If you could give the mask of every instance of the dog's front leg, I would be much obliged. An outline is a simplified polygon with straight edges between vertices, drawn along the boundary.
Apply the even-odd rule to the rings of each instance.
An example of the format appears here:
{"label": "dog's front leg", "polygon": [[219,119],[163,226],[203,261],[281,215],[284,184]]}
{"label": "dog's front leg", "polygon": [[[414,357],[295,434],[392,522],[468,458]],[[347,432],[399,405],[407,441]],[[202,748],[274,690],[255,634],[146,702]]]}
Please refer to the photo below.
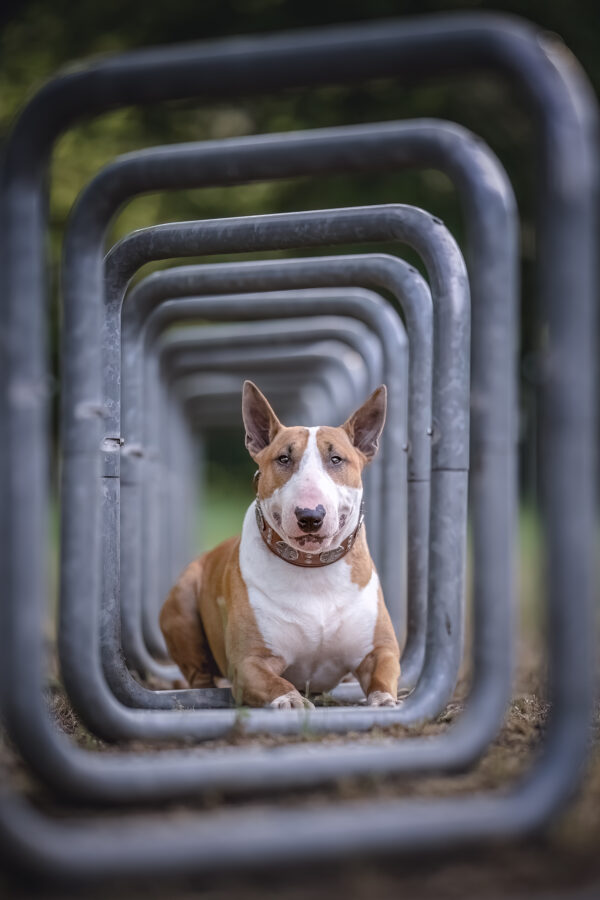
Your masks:
{"label": "dog's front leg", "polygon": [[397,699],[398,681],[400,674],[400,667],[397,653],[387,647],[376,647],[371,653],[367,655],[356,670],[356,675],[367,698],[367,703],[372,706],[396,706]]}
{"label": "dog's front leg", "polygon": [[397,701],[398,682],[400,674],[399,649],[394,630],[387,610],[384,604],[382,594],[380,593],[378,617],[374,632],[374,646],[372,651],[365,657],[357,668],[355,674],[367,698],[367,704],[374,706],[395,706]]}
{"label": "dog's front leg", "polygon": [[286,665],[282,657],[259,654],[248,655],[234,663],[231,668],[232,689],[236,703],[255,707],[266,706],[283,709],[312,707],[311,703],[303,698],[294,685],[280,675]]}
{"label": "dog's front leg", "polygon": [[258,626],[248,598],[247,590],[237,567],[229,576],[229,597],[236,599],[223,608],[228,676],[232,684],[232,691],[236,704],[256,707],[267,706],[284,709],[312,707],[311,703],[303,698],[293,684],[281,676],[287,666],[285,659],[267,646]]}

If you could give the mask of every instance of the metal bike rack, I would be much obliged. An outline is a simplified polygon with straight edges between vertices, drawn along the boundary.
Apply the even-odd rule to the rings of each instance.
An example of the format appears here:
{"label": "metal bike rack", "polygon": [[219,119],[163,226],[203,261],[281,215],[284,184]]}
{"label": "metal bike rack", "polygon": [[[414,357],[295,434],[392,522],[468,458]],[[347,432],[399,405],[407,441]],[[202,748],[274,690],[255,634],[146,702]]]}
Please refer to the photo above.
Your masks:
{"label": "metal bike rack", "polygon": [[[72,219],[75,233],[88,219],[95,205],[105,207],[106,199],[118,191],[120,200],[125,199],[124,186],[129,193],[156,188],[220,183],[233,184],[265,176],[267,164],[269,178],[347,170],[358,171],[413,165],[440,167],[452,180],[460,193],[466,217],[471,278],[475,300],[475,335],[479,333],[478,310],[483,303],[487,317],[482,326],[482,340],[474,340],[473,379],[473,402],[475,417],[471,441],[475,456],[475,468],[493,469],[497,465],[493,440],[486,449],[486,439],[479,438],[478,409],[486,410],[487,351],[498,353],[503,343],[495,338],[499,327],[505,331],[515,313],[516,287],[516,236],[514,198],[503,170],[485,145],[463,129],[436,120],[320,130],[301,134],[275,135],[154,149],[120,158],[97,175],[83,194]],[[511,571],[510,558],[494,557],[495,568],[479,565],[478,541],[491,519],[481,514],[482,527],[475,530],[476,559],[475,577],[484,593],[495,583],[498,599],[512,592],[508,573],[502,585],[497,574]],[[498,415],[498,434],[506,434],[510,402],[491,415]],[[507,535],[510,522],[508,498],[516,490],[507,488],[503,526]],[[497,360],[511,370],[514,348],[507,345],[504,360]],[[417,609],[408,615],[417,619],[412,630],[424,629]],[[487,348],[477,359],[479,347]],[[500,529],[497,510],[495,527]],[[472,506],[479,508],[477,495]],[[506,396],[514,394],[514,384]],[[485,575],[495,570],[495,578]],[[511,297],[504,303],[507,290]]]}
{"label": "metal bike rack", "polygon": [[[404,162],[417,158],[423,163],[423,144],[429,151],[429,159],[440,157],[443,165],[453,173],[459,184],[474,186],[475,203],[467,204],[467,210],[470,214],[471,223],[480,226],[476,229],[470,229],[476,236],[483,234],[487,238],[479,241],[481,252],[480,256],[482,263],[489,262],[491,243],[489,237],[491,233],[490,225],[492,221],[508,227],[496,229],[502,236],[506,232],[508,238],[503,241],[496,236],[496,245],[501,244],[504,249],[500,256],[500,266],[504,274],[510,267],[512,244],[509,225],[512,209],[510,191],[492,156],[469,140],[469,135],[459,130],[447,127],[444,129],[435,123],[423,126],[418,123],[416,127],[388,126],[376,126],[377,136],[387,143],[387,153],[392,149],[393,162],[398,165],[398,154],[397,147],[394,154],[394,146],[405,139],[405,155]],[[309,136],[311,141],[302,140],[302,149],[306,151],[306,144],[322,154],[323,147],[316,146],[319,141],[335,151],[335,142],[354,140],[353,153],[353,163],[356,167],[362,149],[363,159],[362,165],[373,166],[372,143],[372,139],[362,131],[354,129],[340,129],[332,131],[318,132]],[[154,168],[152,174],[149,173],[148,159],[127,158],[122,166],[120,161],[113,167],[103,173],[106,177],[99,176],[97,183],[104,181],[102,194],[113,170],[123,180],[123,168],[145,165],[145,178],[160,177],[160,165],[167,161],[166,154],[171,153],[171,163],[173,149],[168,147],[166,151],[155,151],[153,155]],[[286,150],[286,159],[291,159],[289,139],[282,148],[280,139],[276,136],[271,142],[271,156]],[[202,162],[206,165],[206,154],[223,159],[222,147],[213,146],[205,147]],[[188,153],[188,165],[191,157],[192,164],[198,165],[197,159],[198,153],[197,147],[193,147]],[[253,151],[252,146],[244,145],[240,148],[234,148],[243,158]],[[324,169],[332,163],[331,152]],[[179,153],[177,170],[183,159]],[[233,180],[239,180],[239,170]],[[469,166],[465,165],[465,161],[476,164]],[[292,136],[297,143],[300,136]],[[231,165],[231,154],[226,161]],[[476,177],[467,173],[476,171]],[[481,210],[486,211],[488,215],[478,212]],[[497,283],[503,283],[491,281],[491,286]],[[248,168],[244,174],[248,178]],[[477,244],[477,236],[472,243]],[[344,151],[349,149],[347,142]],[[382,155],[385,161],[385,150]],[[93,198],[93,187],[90,192]],[[489,265],[486,270],[489,275]],[[189,172],[185,177],[190,178]],[[484,198],[487,202],[481,203]],[[419,144],[421,152],[419,156]]]}
{"label": "metal bike rack", "polygon": [[[402,850],[470,842],[522,834],[540,826],[565,803],[580,776],[593,700],[591,665],[593,575],[594,429],[594,250],[596,235],[595,108],[575,61],[533,29],[504,18],[465,15],[404,22],[213,45],[206,52],[150,51],[106,61],[70,73],[38,94],[21,117],[6,152],[3,182],[3,215],[7,238],[1,270],[7,290],[2,295],[9,312],[3,375],[10,378],[9,390],[0,394],[10,427],[2,451],[3,518],[2,583],[8,586],[9,602],[2,605],[2,703],[8,719],[17,723],[20,709],[40,713],[42,638],[45,430],[43,292],[43,184],[45,165],[54,135],[81,114],[115,105],[197,93],[207,83],[214,97],[311,82],[359,80],[369,76],[491,67],[517,81],[537,112],[543,139],[544,216],[541,236],[542,292],[552,355],[543,386],[546,403],[542,425],[547,465],[544,472],[551,647],[554,663],[551,672],[553,709],[543,755],[530,775],[506,796],[434,801],[430,803],[342,804],[319,812],[282,808],[260,814],[237,810],[164,829],[163,823],[129,829],[130,823],[53,822],[6,792],[1,799],[0,826],[12,855],[31,870],[86,875],[186,871],[259,863],[275,851],[279,860],[326,857],[355,849]],[[90,282],[99,291],[101,258],[91,259]],[[17,680],[18,657],[26,657],[29,666]],[[50,740],[44,751],[57,760]],[[560,300],[571,296],[568,310]]]}
{"label": "metal bike rack", "polygon": [[[241,375],[232,373],[215,375],[199,374],[189,378],[189,389],[187,383],[188,379],[184,379],[185,386],[177,386],[177,396],[188,412],[190,429],[197,435],[202,435],[205,428],[239,428],[239,400],[245,378]],[[264,379],[264,391],[274,398],[273,405],[282,421],[308,421],[313,409],[327,409],[327,395],[324,384],[320,382],[312,383],[307,378],[307,390],[293,398],[291,394],[297,380],[295,376],[291,377],[281,374]]]}
{"label": "metal bike rack", "polygon": [[[504,363],[509,374],[515,347],[496,339],[500,329],[505,333],[515,312],[515,254],[514,201],[506,177],[494,156],[465,130],[440,122],[419,122],[324,130],[297,135],[274,136],[164,148],[121,158],[102,172],[83,195],[74,218],[98,197],[104,202],[116,183],[122,195],[124,183],[134,182],[132,190],[173,185],[173,170],[177,171],[178,184],[235,183],[264,175],[264,153],[268,153],[269,177],[350,169],[369,170],[376,166],[436,165],[449,175],[460,192],[466,214],[471,274],[476,298],[476,310],[484,303],[487,317],[482,326],[482,338],[474,343],[498,354],[500,347],[506,346],[504,360],[498,360],[498,372]],[[487,510],[482,510],[481,527],[475,530],[475,578],[483,593],[496,589],[496,601],[510,594],[510,558],[497,553],[489,565],[479,565],[478,540],[488,526],[505,532],[505,549],[509,554],[510,500],[516,486],[509,487],[505,470],[506,492],[502,521],[497,508],[493,526]],[[487,444],[479,438],[477,409],[491,409],[486,402],[487,353],[482,353],[479,362],[475,350],[473,375],[475,420],[472,437],[476,467],[493,474],[502,464],[494,450],[495,440]],[[408,649],[412,649],[411,632],[422,637],[415,643],[422,652],[424,628],[423,603],[417,603],[409,613]],[[414,586],[423,574],[423,565],[415,565],[415,579],[409,574],[412,597],[419,595]],[[500,405],[492,415],[507,416],[512,406],[510,398],[507,404]],[[408,666],[408,684],[413,683],[417,667]],[[477,479],[473,489],[475,510],[479,509]],[[497,632],[504,631],[508,641],[508,618]],[[514,392],[514,384],[504,394],[509,399]],[[507,419],[497,433],[506,434]],[[411,565],[417,557],[412,551],[408,558]],[[510,295],[506,303],[501,302],[507,289]],[[488,709],[487,697],[481,708]],[[504,583],[497,576],[504,572]],[[478,332],[477,311],[475,328]]]}
{"label": "metal bike rack", "polygon": [[[275,135],[154,149],[120,158],[97,176],[82,195],[72,220],[76,232],[99,200],[102,204],[117,188],[122,201],[124,184],[130,193],[145,189],[176,186],[172,172],[177,171],[176,185],[233,184],[264,177],[268,165],[269,178],[340,171],[361,171],[417,165],[438,166],[451,178],[461,196],[466,217],[471,278],[475,300],[475,331],[476,337],[473,364],[473,401],[475,416],[471,442],[475,455],[475,468],[496,471],[495,442],[480,437],[478,410],[488,408],[487,360],[491,351],[497,355],[501,346],[505,349],[504,359],[498,359],[498,373],[503,364],[510,373],[514,364],[514,346],[496,339],[498,330],[509,331],[516,312],[516,242],[515,203],[506,176],[493,154],[467,131],[442,122],[427,121],[320,130],[301,134]],[[478,539],[491,522],[487,513],[481,515],[482,528],[475,529],[475,577],[484,593],[495,588],[497,601],[511,594],[510,557],[497,554],[494,568],[479,565]],[[504,392],[508,401],[491,415],[498,415],[497,434],[506,434],[514,398],[514,384]],[[515,481],[510,489],[504,472],[507,490],[502,526],[507,536],[510,526],[510,498],[515,492]],[[408,615],[415,618],[412,631],[425,631],[418,602]],[[409,572],[410,596],[416,596],[415,581]],[[479,508],[476,481],[473,507]],[[501,528],[497,509],[494,528]],[[478,358],[479,346],[487,348]],[[503,584],[497,573],[505,573]],[[482,309],[480,329],[478,308]]]}
{"label": "metal bike rack", "polygon": [[[144,781],[143,766],[136,769],[134,776],[130,767],[128,776],[122,778],[120,795],[122,799],[126,796],[140,796],[140,791],[147,796],[150,790],[155,794],[160,794],[161,791],[167,790],[165,782],[169,783],[168,790],[178,792],[177,781],[181,784],[186,783],[188,792],[190,788],[189,773],[185,776],[190,760],[180,760],[176,773],[171,769],[169,776],[164,775],[164,781],[160,782],[155,780],[151,790],[146,779]],[[84,760],[75,758],[65,759],[64,747],[62,752],[55,753],[49,766],[47,752],[43,760],[38,760],[38,771],[43,771],[47,778],[58,770],[61,775],[61,782],[64,790],[69,784],[73,787],[76,779],[65,777],[70,767],[75,763],[80,770]],[[410,752],[407,756],[405,752],[410,748],[404,747],[399,747],[394,767],[403,767],[403,763],[419,767],[422,760],[426,758],[425,768],[431,767],[434,760],[436,766],[442,765],[446,758],[443,753],[438,756],[429,756],[427,752],[423,754],[415,744],[415,753]],[[97,797],[100,790],[100,782],[105,792],[115,785],[109,777],[102,780],[101,774],[96,771],[96,777],[92,778],[88,769],[85,778],[77,779],[77,791],[84,790],[88,795],[92,794]],[[393,289],[394,283],[389,270],[389,260],[387,266],[381,264],[387,259],[383,257],[379,262],[379,272],[376,266],[371,277],[373,281]],[[327,777],[325,773],[328,766],[326,760],[322,758],[319,762],[319,769],[314,768],[312,774],[317,777]],[[376,764],[377,753],[368,762],[362,754],[362,764],[366,764],[371,771]],[[342,272],[347,272],[352,258],[338,260]],[[289,766],[284,776],[283,766],[278,773],[277,778],[293,778]],[[356,313],[360,316],[365,316],[362,303]],[[285,270],[289,275],[293,274],[293,262]],[[194,785],[198,789],[198,774],[196,770]],[[266,264],[245,264],[251,268]],[[397,260],[392,260],[397,266],[401,263]],[[250,783],[245,776],[244,781],[246,785]],[[274,266],[272,264],[271,271],[275,274]],[[237,779],[238,783],[242,790],[241,781]],[[218,273],[219,267],[213,267]],[[209,267],[205,267],[205,272],[208,272]],[[288,285],[277,285],[284,288]],[[260,766],[263,761],[257,761]],[[211,290],[216,286],[210,285]],[[221,267],[221,274],[223,274],[223,267]],[[340,276],[343,283],[344,276]],[[123,761],[127,767],[127,760]],[[416,273],[412,276],[417,279]],[[464,744],[459,745],[464,749]],[[450,755],[450,760],[455,759]],[[243,281],[247,281],[246,275]],[[296,281],[298,276],[294,275]],[[323,311],[319,309],[314,312]],[[313,762],[311,758],[311,768]],[[317,775],[318,770],[321,774]]]}
{"label": "metal bike rack", "polygon": [[[107,331],[115,335],[113,354],[104,356],[108,384],[118,371],[119,328],[122,299],[131,276],[146,261],[178,255],[269,249],[357,241],[395,239],[411,243],[424,258],[433,283],[434,317],[441,335],[434,359],[433,417],[441,435],[433,451],[431,536],[430,547],[436,547],[430,568],[431,607],[429,640],[437,659],[403,707],[387,711],[390,721],[414,722],[441,711],[454,688],[462,651],[462,627],[466,538],[466,467],[468,455],[468,368],[469,317],[467,276],[457,246],[441,223],[419,210],[401,205],[343,210],[190,223],[143,229],[122,240],[108,256],[107,267]],[[94,674],[86,648],[93,642],[94,613],[86,610],[86,601],[93,605],[97,581],[94,554],[78,555],[72,542],[92,541],[94,519],[89,513],[94,503],[95,481],[84,476],[98,470],[88,452],[81,451],[63,467],[63,551],[70,562],[63,566],[60,642],[63,675],[69,696],[91,728],[105,737],[144,735],[209,737],[229,730],[236,718],[231,711],[206,711],[194,722],[194,711],[174,712],[160,718],[158,712],[143,725],[134,712],[114,703],[102,679]],[[382,710],[319,709],[308,714],[310,727],[345,728],[352,721],[367,722]],[[81,431],[75,412],[80,407],[73,394],[82,387],[65,380],[65,435],[70,434],[69,446],[79,446],[74,431]],[[118,388],[107,391],[109,415],[103,427],[102,447],[113,443],[120,449],[118,417]],[[406,459],[387,456],[383,460],[387,484],[404,484]],[[390,496],[384,508],[391,531],[398,535],[398,547],[403,549],[402,520]],[[105,594],[103,616],[118,621],[118,583]],[[303,726],[294,712],[273,718],[268,727],[278,730]],[[109,512],[117,498],[112,460],[105,464],[106,490],[112,493]],[[392,584],[402,585],[401,567],[394,579],[392,563],[402,563],[400,551],[382,569]],[[65,294],[65,322],[71,331],[71,316],[78,319],[80,311],[70,304],[68,289]],[[262,711],[250,710],[247,727],[260,727]],[[84,333],[76,327],[80,340],[70,348],[75,356],[80,355]],[[455,524],[452,534],[442,528],[442,518],[448,515]],[[387,426],[387,436],[406,421],[392,422],[392,406]],[[106,538],[117,534],[115,521],[102,528]],[[85,599],[77,588],[84,573],[88,587]],[[406,392],[407,384],[390,385],[390,391]],[[87,684],[82,688],[80,675],[84,659]],[[96,703],[89,703],[90,692],[96,692]],[[389,604],[393,608],[394,597],[388,590]],[[430,440],[424,429],[420,440]],[[67,272],[65,282],[75,283]],[[105,574],[115,567],[104,565]],[[85,692],[87,702],[79,702]]]}
{"label": "metal bike rack", "polygon": [[[398,262],[396,266],[396,284],[393,277],[387,276],[387,281],[392,289],[407,291],[410,296],[411,315],[415,322],[415,337],[427,334],[429,299],[422,281],[418,275]],[[428,351],[423,350],[423,363],[420,368],[416,367],[415,372],[420,373],[420,377],[414,379],[415,389],[414,393],[416,409],[420,411],[415,419],[416,428],[410,433],[416,436],[414,442],[414,454],[415,460],[420,458],[417,451],[423,444],[429,421],[427,395],[430,390],[430,362],[431,344]],[[196,693],[192,694],[177,692],[177,694],[160,692],[160,697],[154,691],[151,695],[133,681],[129,679],[130,694],[138,698],[136,705],[150,705],[157,707],[190,705],[195,706],[199,705],[198,697],[203,695]],[[382,320],[380,315],[378,327],[389,347],[388,358],[398,353],[401,348],[403,337],[399,330],[399,323],[388,315]],[[122,666],[117,650],[118,644],[118,637],[115,632],[112,637],[112,650],[107,650],[106,656],[114,661],[113,665]],[[399,389],[398,393],[400,399],[403,395],[406,382],[406,378],[402,376],[402,370],[388,365],[388,369],[392,374],[395,370]],[[313,313],[323,313],[328,307],[320,302],[313,302]],[[425,461],[415,465],[415,475],[423,474],[423,466],[428,467],[428,456]],[[128,536],[136,534],[136,528],[129,522],[125,532]],[[104,623],[108,626],[109,622],[118,614],[115,608],[112,616],[106,614],[105,610]],[[401,447],[405,442],[401,429],[395,439]],[[287,315],[294,314],[295,309],[292,301],[285,311]],[[215,695],[212,691],[207,697],[206,702],[214,700]],[[217,316],[221,314],[218,300],[215,306]],[[326,269],[328,264],[317,261],[318,266]],[[403,401],[399,399],[397,410],[401,410]],[[111,407],[116,408],[116,401],[112,401],[113,395],[111,395]],[[359,300],[355,299],[354,307],[362,305]],[[123,669],[122,676],[124,682],[127,678],[126,673]],[[279,304],[277,310],[280,315],[283,307]],[[401,526],[401,521],[394,531],[398,533]],[[119,347],[119,337],[117,332],[115,339]],[[388,439],[393,447],[393,439],[390,435]],[[252,312],[253,317],[261,312],[256,308],[258,312]],[[240,319],[240,313],[235,313],[234,317]],[[128,380],[124,377],[124,391]],[[135,401],[131,402],[131,408],[135,408]],[[390,410],[390,427],[393,421]],[[129,341],[124,341],[125,346],[129,346]],[[115,367],[111,365],[111,371],[116,371]],[[422,344],[425,337],[419,337]],[[300,265],[306,267],[307,261]],[[398,516],[398,508],[394,514]],[[383,284],[387,283],[384,277]],[[395,434],[392,428],[391,435]],[[111,501],[109,510],[113,505]],[[253,309],[257,306],[254,302]],[[245,308],[241,304],[240,309]],[[243,313],[242,318],[247,314]]]}

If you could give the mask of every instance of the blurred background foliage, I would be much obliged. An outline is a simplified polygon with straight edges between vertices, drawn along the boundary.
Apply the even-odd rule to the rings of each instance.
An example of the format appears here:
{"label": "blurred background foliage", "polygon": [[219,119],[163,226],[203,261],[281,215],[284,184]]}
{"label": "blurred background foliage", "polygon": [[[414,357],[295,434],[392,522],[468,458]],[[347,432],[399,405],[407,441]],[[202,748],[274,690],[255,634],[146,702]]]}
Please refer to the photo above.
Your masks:
{"label": "blurred background foliage", "polygon": [[[504,163],[517,195],[521,221],[522,285],[522,364],[525,436],[534,434],[535,406],[532,402],[537,338],[534,311],[534,281],[535,233],[533,215],[535,192],[535,157],[530,116],[517,92],[488,74],[432,80],[412,85],[384,79],[363,85],[277,92],[268,97],[241,98],[234,103],[179,102],[119,110],[83,123],[60,138],[52,161],[49,252],[56,286],[62,233],[72,203],[83,186],[114,156],[151,145],[386,120],[433,117],[459,122],[486,140]],[[37,88],[60,68],[91,56],[153,45],[369,20],[453,11],[455,3],[444,0],[394,0],[297,2],[293,0],[151,0],[29,0],[4,2],[0,43],[0,129],[5,135],[20,107]],[[462,245],[463,239],[461,212],[449,180],[438,171],[420,170],[401,173],[302,179],[230,187],[144,195],[126,206],[115,221],[110,242],[133,229],[160,222],[399,201],[424,207],[443,219]],[[590,0],[518,0],[496,4],[463,0],[461,10],[494,10],[515,13],[559,34],[579,59],[595,87],[600,87],[599,16],[597,3]],[[522,471],[526,488],[532,493],[535,480],[535,440],[523,441]],[[241,459],[231,440],[220,437],[212,448],[227,467]],[[58,307],[55,287],[51,352],[56,363]]]}

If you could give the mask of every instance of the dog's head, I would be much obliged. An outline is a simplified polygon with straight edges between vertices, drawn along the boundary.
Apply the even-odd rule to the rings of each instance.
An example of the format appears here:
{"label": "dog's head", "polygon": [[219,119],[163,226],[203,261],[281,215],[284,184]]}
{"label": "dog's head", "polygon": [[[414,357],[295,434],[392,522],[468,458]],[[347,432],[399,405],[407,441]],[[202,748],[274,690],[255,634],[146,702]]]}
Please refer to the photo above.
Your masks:
{"label": "dog's head", "polygon": [[265,518],[271,526],[289,545],[306,553],[321,552],[336,547],[352,533],[358,524],[362,498],[362,469],[375,457],[386,414],[386,388],[382,385],[342,426],[286,427],[280,422],[263,394],[251,381],[245,381],[243,392],[242,411],[246,434],[246,447],[259,468],[257,492]]}

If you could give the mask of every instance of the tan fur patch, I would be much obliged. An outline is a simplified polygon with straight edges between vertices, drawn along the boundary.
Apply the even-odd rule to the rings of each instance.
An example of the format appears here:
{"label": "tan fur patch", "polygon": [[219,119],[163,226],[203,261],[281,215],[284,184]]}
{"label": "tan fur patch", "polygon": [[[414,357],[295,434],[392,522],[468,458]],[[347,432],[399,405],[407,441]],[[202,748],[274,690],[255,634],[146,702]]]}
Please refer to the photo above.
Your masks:
{"label": "tan fur patch", "polygon": [[344,563],[351,566],[351,581],[362,590],[369,582],[372,575],[374,566],[368,549],[364,527],[362,528],[351,551],[343,559]]}
{"label": "tan fur patch", "polygon": [[[271,443],[257,454],[255,458],[260,470],[260,477],[258,481],[258,496],[260,500],[269,498],[275,491],[286,483],[298,469],[303,454],[308,442],[309,432],[307,428],[299,427],[282,427]],[[282,464],[278,460],[283,455],[290,457],[289,464]]]}
{"label": "tan fur patch", "polygon": [[162,608],[160,615],[160,624],[171,656],[177,663],[188,683],[191,687],[204,688],[212,686],[214,677],[219,674],[219,669],[207,641],[207,637],[200,618],[197,606],[197,599],[203,578],[204,557],[199,557],[188,566],[170,592]]}
{"label": "tan fur patch", "polygon": [[[355,488],[360,488],[362,484],[361,479],[361,473],[367,459],[352,444],[345,430],[339,427],[321,426],[317,433],[317,444],[323,463],[326,472],[335,482]],[[331,457],[339,456],[343,462],[336,464],[331,463]]]}
{"label": "tan fur patch", "polygon": [[266,705],[285,694],[299,695],[292,684],[280,676],[286,662],[266,647],[258,628],[239,566],[239,536],[226,541],[190,564],[172,590],[161,612],[160,623],[172,657],[192,686],[209,687],[219,673],[231,679],[235,702],[258,706]]}
{"label": "tan fur patch", "polygon": [[400,675],[399,648],[389,614],[384,602],[382,591],[380,587],[378,613],[374,630],[373,649],[365,658],[355,672],[364,692],[367,696],[376,691],[391,694],[393,698],[397,699],[398,680]]}

